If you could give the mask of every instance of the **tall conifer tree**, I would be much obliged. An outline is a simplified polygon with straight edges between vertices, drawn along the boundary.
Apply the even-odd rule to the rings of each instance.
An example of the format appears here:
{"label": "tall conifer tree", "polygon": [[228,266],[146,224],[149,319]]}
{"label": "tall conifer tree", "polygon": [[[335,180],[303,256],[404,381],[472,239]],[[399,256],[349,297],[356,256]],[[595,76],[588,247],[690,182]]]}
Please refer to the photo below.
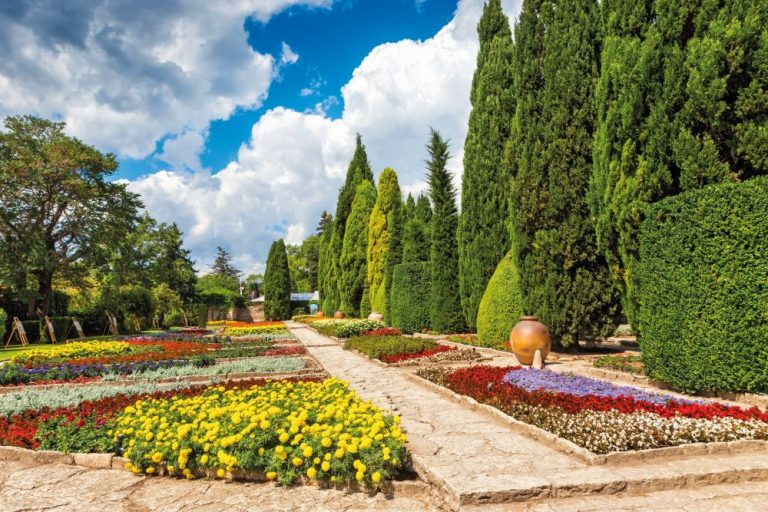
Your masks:
{"label": "tall conifer tree", "polygon": [[464,150],[464,171],[462,183],[462,206],[458,231],[460,296],[465,317],[470,327],[474,328],[478,306],[486,286],[498,263],[507,252],[509,243],[507,223],[509,176],[503,163],[504,147],[508,137],[514,106],[512,93],[513,71],[511,64],[513,47],[508,19],[501,9],[501,0],[488,0],[478,26],[480,47],[470,97],[472,107]]}
{"label": "tall conifer tree", "polygon": [[432,329],[445,333],[462,332],[466,327],[459,296],[458,271],[459,260],[456,233],[458,225],[458,214],[452,177],[446,166],[450,157],[448,144],[433,128],[427,147],[430,157],[427,163],[427,179],[433,210],[431,225],[430,263],[431,271],[430,319]]}
{"label": "tall conifer tree", "polygon": [[664,197],[718,182],[747,179],[768,172],[768,138],[766,134],[768,85],[767,33],[768,13],[764,2],[745,2],[736,0],[683,2],[672,0],[608,0],[602,4],[605,35],[601,60],[602,66],[595,95],[598,110],[589,201],[595,219],[598,244],[622,289],[624,309],[631,323],[635,323],[637,310],[635,272],[639,250],[639,230],[647,205]]}
{"label": "tall conifer tree", "polygon": [[518,270],[523,312],[537,315],[547,325],[555,340],[566,346],[576,342],[579,334],[605,334],[612,329],[618,302],[604,259],[598,255],[586,197],[591,171],[591,154],[595,114],[593,92],[599,54],[599,7],[596,0],[525,0],[515,32],[515,89],[517,104],[508,148],[514,174],[510,208],[512,248]]}
{"label": "tall conifer tree", "polygon": [[[357,188],[345,230],[343,249],[341,257],[341,275],[340,279],[341,309],[347,314],[354,317],[361,316],[361,304],[364,300],[364,295],[367,291],[367,257],[368,227],[370,216],[376,200],[376,189],[370,181],[364,180]],[[370,299],[365,299],[368,303]]]}
{"label": "tall conifer tree", "polygon": [[412,263],[425,261],[429,261],[429,257],[431,242],[431,227],[432,209],[428,198],[421,194],[416,202],[409,193],[406,209],[405,222],[403,238],[403,263]]}
{"label": "tall conifer tree", "polygon": [[280,239],[272,243],[267,259],[264,280],[264,312],[266,320],[282,320],[290,318],[290,304],[291,280],[285,243]]}
{"label": "tall conifer tree", "polygon": [[403,202],[396,172],[390,168],[385,168],[380,175],[378,194],[370,219],[367,252],[368,279],[370,298],[373,311],[387,315],[389,294],[391,289],[391,277],[395,265],[401,262],[402,256]]}
{"label": "tall conifer tree", "polygon": [[334,310],[340,307],[340,282],[341,268],[340,261],[347,219],[351,211],[352,204],[357,186],[365,180],[369,180],[373,184],[373,176],[364,146],[360,134],[356,138],[356,148],[348,169],[345,182],[339,192],[334,222],[334,228],[329,240],[325,256],[321,255],[324,273],[323,282],[326,295],[323,299],[323,308],[326,314],[332,314]]}

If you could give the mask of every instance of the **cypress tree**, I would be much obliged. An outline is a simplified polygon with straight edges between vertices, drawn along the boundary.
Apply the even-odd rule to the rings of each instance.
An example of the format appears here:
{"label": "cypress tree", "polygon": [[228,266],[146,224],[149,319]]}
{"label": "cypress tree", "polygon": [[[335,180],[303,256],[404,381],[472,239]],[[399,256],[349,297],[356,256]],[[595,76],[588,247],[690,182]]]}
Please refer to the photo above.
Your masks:
{"label": "cypress tree", "polygon": [[390,168],[385,168],[379,178],[378,196],[370,217],[368,234],[367,259],[368,273],[367,277],[371,302],[373,311],[381,313],[387,317],[388,309],[388,300],[391,288],[391,276],[395,265],[400,263],[402,256],[403,202],[396,172]]}
{"label": "cypress tree", "polygon": [[264,312],[266,320],[281,320],[290,318],[290,303],[291,281],[286,248],[283,240],[279,239],[271,245],[267,260],[264,281]]}
{"label": "cypress tree", "polygon": [[333,216],[326,211],[323,211],[317,230],[320,237],[319,247],[318,274],[318,288],[321,298],[320,310],[325,311],[331,308],[327,299],[328,295],[326,284],[326,277],[328,269],[328,249],[330,245],[330,241],[333,231]]}
{"label": "cypress tree", "polygon": [[376,189],[370,181],[364,180],[357,188],[345,230],[341,263],[340,289],[341,293],[341,309],[350,316],[356,317],[360,315],[364,292],[367,291],[367,259],[368,225],[371,213],[376,200]]}
{"label": "cypress tree", "polygon": [[420,195],[418,201],[414,201],[410,193],[405,210],[406,210],[404,231],[403,238],[403,263],[409,263],[429,261],[429,256],[431,241],[431,224],[432,210],[428,199],[425,195]]}
{"label": "cypress tree", "polygon": [[356,142],[356,148],[348,168],[345,182],[338,195],[333,231],[326,251],[324,284],[326,295],[323,302],[325,313],[331,315],[335,309],[339,308],[341,303],[340,286],[341,266],[340,261],[347,219],[351,211],[352,204],[357,187],[362,181],[368,180],[373,184],[373,176],[361,136],[357,133]]}
{"label": "cypress tree", "polygon": [[480,44],[470,98],[472,106],[464,149],[464,170],[462,182],[462,206],[458,230],[460,295],[465,318],[471,328],[475,327],[477,310],[485,288],[497,265],[509,249],[507,222],[509,174],[504,163],[504,146],[508,137],[514,106],[512,91],[513,76],[512,59],[513,47],[509,22],[502,10],[500,0],[488,0],[477,28]]}
{"label": "cypress tree", "polygon": [[596,0],[525,0],[515,32],[516,106],[509,148],[514,174],[511,201],[511,236],[518,273],[523,312],[537,315],[547,325],[555,340],[565,347],[577,341],[579,334],[606,335],[614,326],[618,300],[604,258],[598,257],[595,238],[586,198],[591,171],[591,156],[595,114],[593,96],[599,51],[599,7]]}
{"label": "cypress tree", "polygon": [[603,6],[605,36],[601,60],[602,65],[595,96],[598,110],[589,201],[596,224],[597,240],[621,289],[624,310],[630,322],[636,324],[637,306],[635,277],[639,251],[639,228],[648,205],[664,197],[718,182],[745,179],[768,172],[766,118],[766,27],[768,11],[763,3],[732,0],[718,2],[702,1],[687,3],[670,0],[607,0]]}
{"label": "cypress tree", "polygon": [[458,215],[452,177],[446,166],[450,157],[448,144],[433,128],[427,148],[431,159],[427,162],[427,179],[433,210],[431,225],[430,264],[431,275],[430,320],[432,329],[444,333],[463,332],[466,326],[460,302],[458,277],[458,244],[456,236],[458,221]]}

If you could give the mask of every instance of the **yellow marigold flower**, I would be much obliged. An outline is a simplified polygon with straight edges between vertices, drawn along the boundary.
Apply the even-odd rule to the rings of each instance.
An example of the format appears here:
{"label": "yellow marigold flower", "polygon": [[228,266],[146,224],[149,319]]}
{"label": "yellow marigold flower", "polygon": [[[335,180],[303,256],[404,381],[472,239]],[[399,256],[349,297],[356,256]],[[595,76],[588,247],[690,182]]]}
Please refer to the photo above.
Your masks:
{"label": "yellow marigold flower", "polygon": [[306,446],[302,451],[302,454],[307,458],[311,457],[313,454],[313,450],[310,446]]}
{"label": "yellow marigold flower", "polygon": [[153,474],[155,472],[155,468],[151,466],[145,470],[147,474]]}
{"label": "yellow marigold flower", "polygon": [[357,472],[355,476],[356,480],[358,481],[362,481],[364,478],[364,474],[360,472]]}
{"label": "yellow marigold flower", "polygon": [[201,464],[206,464],[208,461],[209,460],[209,456],[206,454],[204,454],[200,459]]}
{"label": "yellow marigold flower", "polygon": [[317,472],[315,468],[314,467],[310,467],[307,471],[307,476],[311,479],[315,479],[317,475]]}
{"label": "yellow marigold flower", "polygon": [[272,471],[266,473],[266,478],[269,480],[274,480],[277,476],[276,472]]}
{"label": "yellow marigold flower", "polygon": [[297,467],[302,465],[304,461],[303,460],[303,459],[298,457],[294,457],[292,460],[292,464]]}
{"label": "yellow marigold flower", "polygon": [[219,468],[216,473],[219,478],[224,478],[226,473],[225,473],[224,469],[220,468]]}
{"label": "yellow marigold flower", "polygon": [[332,440],[330,437],[323,437],[321,441],[321,445],[326,448],[330,447],[331,446],[333,441]]}
{"label": "yellow marigold flower", "polygon": [[258,450],[258,455],[263,456],[265,452],[265,449],[262,447],[261,446]]}
{"label": "yellow marigold flower", "polygon": [[382,477],[380,472],[376,471],[371,476],[371,478],[374,483],[378,483],[380,482]]}
{"label": "yellow marigold flower", "polygon": [[339,459],[343,457],[345,452],[343,448],[338,448],[335,452],[335,457]]}
{"label": "yellow marigold flower", "polygon": [[321,465],[321,469],[326,472],[329,471],[331,466],[329,462],[328,461],[324,461]]}
{"label": "yellow marigold flower", "polygon": [[282,433],[279,437],[280,444],[281,443],[286,443],[290,438],[289,434],[285,433]]}
{"label": "yellow marigold flower", "polygon": [[163,459],[163,454],[159,452],[155,452],[152,456],[152,461],[156,463],[160,463]]}

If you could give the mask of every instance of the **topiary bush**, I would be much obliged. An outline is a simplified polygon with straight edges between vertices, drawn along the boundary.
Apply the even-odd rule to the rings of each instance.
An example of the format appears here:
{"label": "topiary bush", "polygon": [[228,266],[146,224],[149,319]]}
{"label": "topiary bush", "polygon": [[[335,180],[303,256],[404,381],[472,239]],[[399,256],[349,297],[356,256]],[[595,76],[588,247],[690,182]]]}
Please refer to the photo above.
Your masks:
{"label": "topiary bush", "polygon": [[678,389],[691,392],[703,390],[768,392],[768,214],[768,178],[756,178],[742,183],[715,185],[684,193],[658,202],[649,209],[641,230],[640,261],[637,277],[638,286],[640,343],[646,372],[650,377],[666,382]]}
{"label": "topiary bush", "polygon": [[411,333],[420,331],[430,326],[431,267],[428,262],[398,264],[394,267],[390,309],[391,313],[390,324],[404,333]]}
{"label": "topiary bush", "polygon": [[509,251],[498,265],[487,286],[479,306],[477,320],[477,339],[480,346],[500,348],[508,341],[511,329],[518,321],[522,314],[522,297],[519,285],[519,273],[514,258],[513,251]]}

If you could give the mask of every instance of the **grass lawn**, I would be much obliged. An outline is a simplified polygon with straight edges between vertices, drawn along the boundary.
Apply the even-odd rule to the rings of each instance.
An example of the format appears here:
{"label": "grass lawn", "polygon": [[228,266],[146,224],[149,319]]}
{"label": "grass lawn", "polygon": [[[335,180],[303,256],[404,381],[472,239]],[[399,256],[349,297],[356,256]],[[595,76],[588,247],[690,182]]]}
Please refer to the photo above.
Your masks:
{"label": "grass lawn", "polygon": [[58,345],[50,344],[31,344],[26,346],[14,345],[10,345],[9,347],[4,349],[0,349],[0,361],[4,361],[9,359],[14,356],[18,355],[26,351],[33,349],[50,350],[56,347]]}

